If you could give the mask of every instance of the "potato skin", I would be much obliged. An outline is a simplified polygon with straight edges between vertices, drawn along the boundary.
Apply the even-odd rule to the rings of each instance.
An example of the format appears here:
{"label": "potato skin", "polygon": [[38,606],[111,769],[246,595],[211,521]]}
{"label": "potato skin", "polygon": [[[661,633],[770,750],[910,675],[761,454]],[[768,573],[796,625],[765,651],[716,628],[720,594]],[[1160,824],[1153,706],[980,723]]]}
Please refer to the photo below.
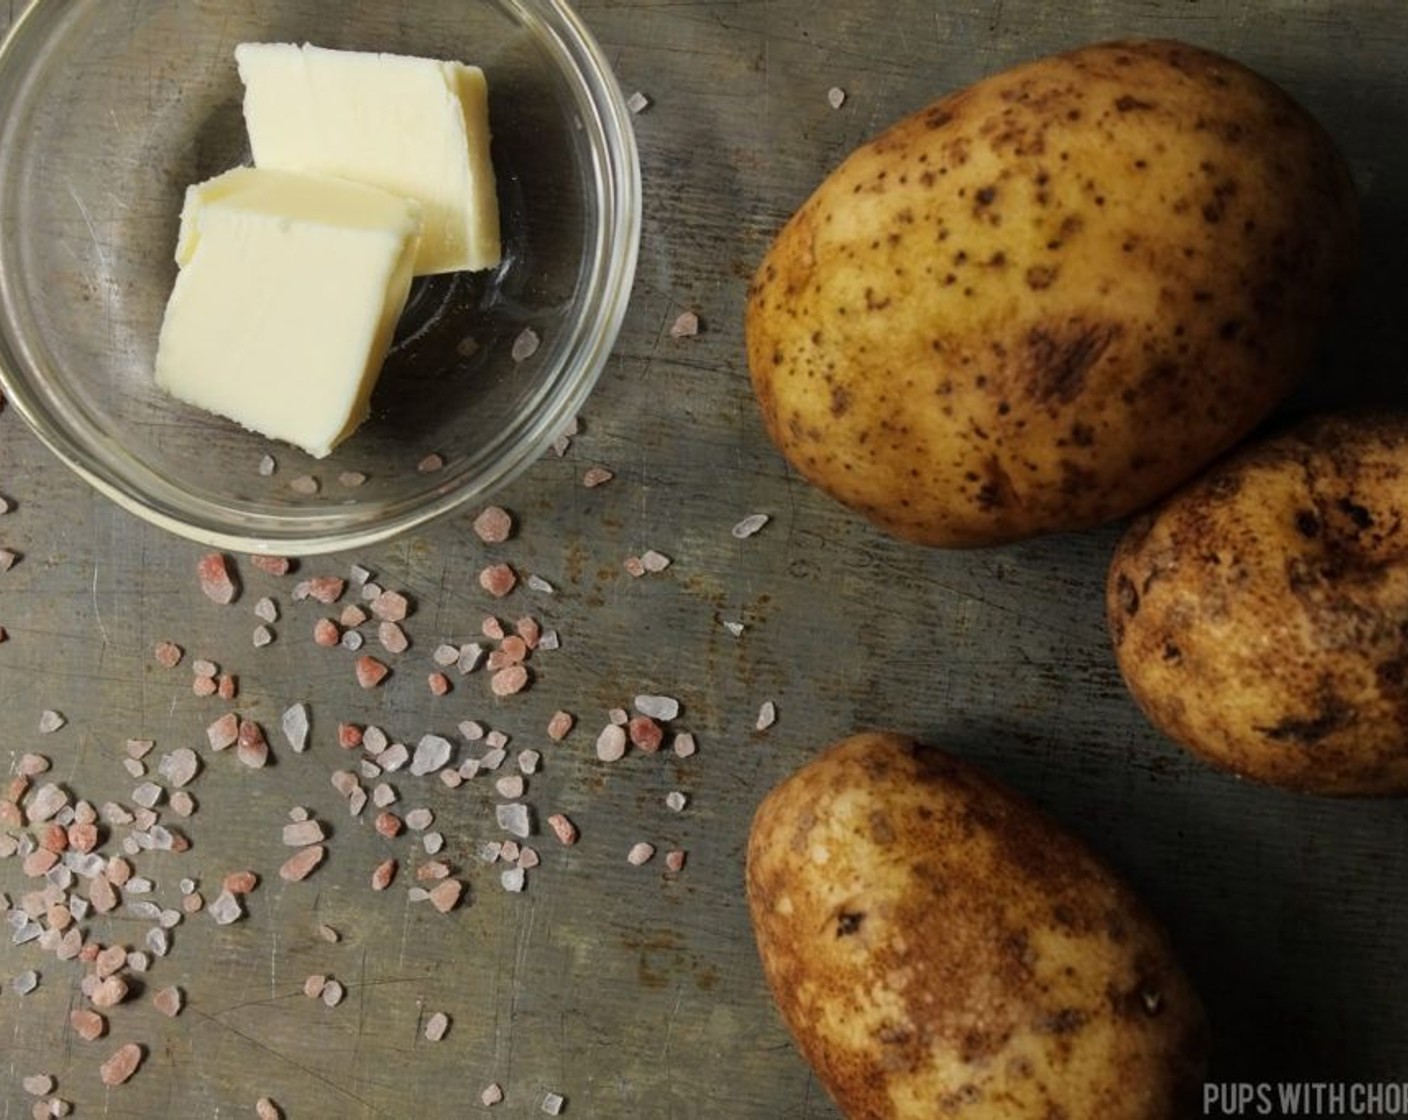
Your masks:
{"label": "potato skin", "polygon": [[871,731],[839,742],[777,786],[759,806],[749,839],[747,873],[749,905],[764,971],[784,1020],[827,1089],[850,1120],[931,1120],[938,1117],[1019,1120],[1170,1120],[1190,1113],[1201,1078],[1202,1009],[1161,934],[1135,898],[1080,844],[1020,798],[971,766],[896,734]]}
{"label": "potato skin", "polygon": [[747,300],[747,348],[753,384],[770,435],[800,474],[899,538],[945,547],[992,545],[1047,532],[1082,529],[1129,514],[1168,492],[1249,432],[1290,389],[1307,361],[1314,337],[1352,271],[1358,239],[1356,202],[1346,166],[1323,129],[1279,88],[1232,60],[1174,41],[1129,41],[1094,45],[1008,70],[931,104],[852,153],[785,225],[759,267]]}
{"label": "potato skin", "polygon": [[1118,664],[1136,701],[1159,729],[1211,762],[1240,775],[1290,789],[1329,795],[1408,795],[1408,416],[1338,416],[1316,418],[1278,437],[1243,449],[1130,526],[1115,552],[1107,583],[1107,613]]}

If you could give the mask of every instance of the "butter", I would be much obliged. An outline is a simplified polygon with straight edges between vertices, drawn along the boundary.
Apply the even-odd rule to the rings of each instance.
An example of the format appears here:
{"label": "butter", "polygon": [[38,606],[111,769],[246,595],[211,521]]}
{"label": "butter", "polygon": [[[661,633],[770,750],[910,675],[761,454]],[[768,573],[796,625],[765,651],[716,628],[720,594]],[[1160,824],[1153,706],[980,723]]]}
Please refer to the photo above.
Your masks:
{"label": "butter", "polygon": [[420,202],[423,212],[423,231],[415,265],[415,275],[490,268],[501,258],[498,204],[491,160],[486,81],[480,69],[458,63],[412,57],[273,43],[244,43],[234,53],[245,91],[243,109],[256,167],[330,175],[367,183]]}
{"label": "butter", "polygon": [[244,167],[187,188],[176,255],[180,268],[163,320],[155,366],[156,384],[177,398],[322,458],[367,417],[370,397],[409,291],[420,226],[420,205],[370,186],[331,178]]}

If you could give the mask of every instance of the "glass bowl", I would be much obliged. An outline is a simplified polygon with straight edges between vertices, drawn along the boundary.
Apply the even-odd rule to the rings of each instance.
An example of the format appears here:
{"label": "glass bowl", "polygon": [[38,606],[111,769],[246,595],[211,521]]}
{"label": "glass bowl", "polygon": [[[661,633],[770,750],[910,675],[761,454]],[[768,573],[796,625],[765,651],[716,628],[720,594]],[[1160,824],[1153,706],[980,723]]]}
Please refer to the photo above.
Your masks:
{"label": "glass bowl", "polygon": [[[640,217],[639,165],[628,110],[598,46],[562,0],[170,0],[33,0],[0,48],[0,366],[0,387],[43,442],[65,463],[126,508],[165,528],[220,548],[307,554],[366,545],[488,496],[540,456],[580,410],[607,359],[625,311],[636,263]],[[173,253],[185,186],[250,160],[233,49],[241,41],[282,41],[452,59],[481,66],[487,76],[504,249],[504,262],[494,271],[417,279],[372,401],[370,420],[321,461],[171,399],[153,386],[152,368],[161,319],[176,273]],[[513,346],[529,327],[540,342],[530,357]]]}

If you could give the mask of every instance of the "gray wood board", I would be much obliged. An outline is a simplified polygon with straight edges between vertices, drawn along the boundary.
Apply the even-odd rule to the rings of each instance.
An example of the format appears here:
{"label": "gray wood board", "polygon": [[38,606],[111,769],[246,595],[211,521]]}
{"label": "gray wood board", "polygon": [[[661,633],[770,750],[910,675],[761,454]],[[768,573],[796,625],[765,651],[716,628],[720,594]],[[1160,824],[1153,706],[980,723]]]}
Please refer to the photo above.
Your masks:
{"label": "gray wood board", "polygon": [[[860,726],[892,726],[954,749],[1022,789],[1110,860],[1165,919],[1211,1009],[1219,1079],[1401,1079],[1408,1066],[1408,814],[1401,803],[1330,802],[1253,788],[1201,768],[1148,727],[1124,692],[1104,634],[1100,592],[1115,529],[966,554],[927,551],[888,540],[799,481],[766,440],[749,391],[740,324],[746,281],[774,230],[852,146],[934,96],[1022,58],[1125,33],[1173,35],[1225,50],[1280,81],[1325,122],[1349,156],[1364,192],[1366,275],[1300,406],[1402,391],[1405,226],[1408,11],[1398,0],[1234,2],[969,3],[583,3],[627,91],[642,90],[653,104],[636,119],[645,186],[645,235],[635,294],[619,343],[567,458],[546,458],[501,496],[520,519],[514,541],[488,549],[459,515],[383,547],[304,562],[299,574],[344,574],[355,561],[415,599],[411,649],[375,694],[356,688],[349,654],[312,645],[314,607],[242,560],[243,598],[223,609],[201,598],[194,575],[201,549],[152,529],[98,497],[56,463],[9,409],[0,416],[0,491],[17,503],[0,521],[0,544],[24,555],[0,580],[0,720],[5,754],[41,750],[77,796],[127,800],[135,782],[119,765],[127,737],[153,737],[160,752],[204,741],[204,726],[230,706],[191,694],[190,658],[206,655],[240,676],[238,708],[265,724],[277,763],[258,774],[205,751],[188,853],[136,859],[168,906],[187,876],[212,898],[224,872],[249,866],[264,878],[239,924],[186,920],[102,1042],[82,1044],[66,1028],[83,970],[24,946],[0,945],[0,980],[38,967],[38,991],[0,994],[0,1117],[30,1115],[20,1078],[48,1070],[84,1116],[243,1115],[266,1093],[294,1116],[464,1116],[492,1080],[508,1093],[496,1115],[532,1117],[547,1090],[566,1095],[570,1117],[819,1119],[838,1115],[790,1043],[762,984],[742,896],[742,858],[750,816],[763,791],[825,744]],[[481,778],[457,790],[398,774],[399,807],[432,807],[451,862],[471,884],[471,902],[447,917],[406,900],[412,841],[388,842],[348,815],[328,776],[351,762],[335,741],[339,720],[378,724],[408,742],[475,717],[545,755],[528,794],[540,817],[563,810],[582,828],[578,847],[534,839],[543,860],[522,896],[506,894],[475,851],[495,830],[492,788]],[[479,675],[438,700],[425,687],[436,643],[472,639],[487,614],[531,613],[562,633],[562,650],[536,655],[532,690],[496,703]],[[635,754],[611,768],[596,762],[592,743],[608,711],[643,691],[678,695],[701,750],[691,759]],[[305,884],[280,883],[280,829],[293,805],[305,805],[332,828],[329,861]],[[489,601],[476,576],[491,555],[549,579],[558,593]],[[148,1047],[144,1068],[127,1087],[104,1093],[97,1063],[129,1038]],[[277,737],[278,712],[297,699],[313,708],[313,748],[296,756]],[[690,851],[683,874],[625,861],[636,840]],[[267,593],[280,601],[275,643],[254,650],[252,603]],[[138,943],[148,924],[118,915],[90,923],[98,941]],[[301,994],[308,973],[336,975],[349,995],[331,1010]],[[652,546],[675,559],[667,572],[632,580],[620,562]],[[402,878],[383,895],[369,892],[370,870],[389,854],[403,858]],[[185,989],[187,1010],[166,1021],[148,998],[168,983]],[[549,744],[542,730],[558,706],[581,720],[566,744]],[[156,666],[151,647],[167,637],[188,649],[177,670]],[[729,527],[752,511],[773,516],[756,538],[735,541]],[[704,321],[699,338],[671,339],[669,325],[686,308]],[[424,1020],[437,1009],[453,1019],[443,1043],[423,1039]],[[593,463],[617,472],[609,485],[586,491],[579,477]],[[27,890],[15,860],[0,863],[0,891]],[[46,707],[68,716],[61,732],[36,733]],[[759,704],[776,701],[778,724],[754,731]],[[663,806],[676,787],[691,797],[683,814]],[[342,931],[338,945],[318,938],[322,921]],[[831,85],[848,93],[839,111],[826,103]]]}

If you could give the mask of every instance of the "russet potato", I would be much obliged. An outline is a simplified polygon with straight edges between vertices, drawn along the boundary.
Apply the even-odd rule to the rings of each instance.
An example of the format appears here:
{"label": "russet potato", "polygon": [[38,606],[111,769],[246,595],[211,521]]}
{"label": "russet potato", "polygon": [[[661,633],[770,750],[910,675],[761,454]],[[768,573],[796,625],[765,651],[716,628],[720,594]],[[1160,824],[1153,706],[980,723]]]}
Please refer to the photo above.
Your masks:
{"label": "russet potato", "polygon": [[1292,387],[1353,264],[1357,240],[1356,203],[1346,167],[1324,130],[1280,88],[1228,58],[1170,41],[1122,41],[1089,46],[1002,72],[904,119],[845,159],[785,225],[756,271],[745,316],[752,383],[769,433],[801,475],[901,538],[938,546],[977,546],[1086,527],[1131,513],[1168,492],[1248,433]]}
{"label": "russet potato", "polygon": [[1317,418],[1277,437],[1245,447],[1131,525],[1116,550],[1107,583],[1107,612],[1118,663],[1137,702],[1159,728],[1209,761],[1247,777],[1287,788],[1330,795],[1408,795],[1408,416],[1341,416]]}
{"label": "russet potato", "polygon": [[1196,1109],[1204,1031],[1201,1006],[1158,927],[1130,892],[1085,847],[1020,798],[970,765],[896,734],[865,732],[838,743],[783,781],[761,803],[751,828],[746,889],[763,969],[784,1021],[828,1090],[850,1120],[1050,1120],[1176,1120]]}

